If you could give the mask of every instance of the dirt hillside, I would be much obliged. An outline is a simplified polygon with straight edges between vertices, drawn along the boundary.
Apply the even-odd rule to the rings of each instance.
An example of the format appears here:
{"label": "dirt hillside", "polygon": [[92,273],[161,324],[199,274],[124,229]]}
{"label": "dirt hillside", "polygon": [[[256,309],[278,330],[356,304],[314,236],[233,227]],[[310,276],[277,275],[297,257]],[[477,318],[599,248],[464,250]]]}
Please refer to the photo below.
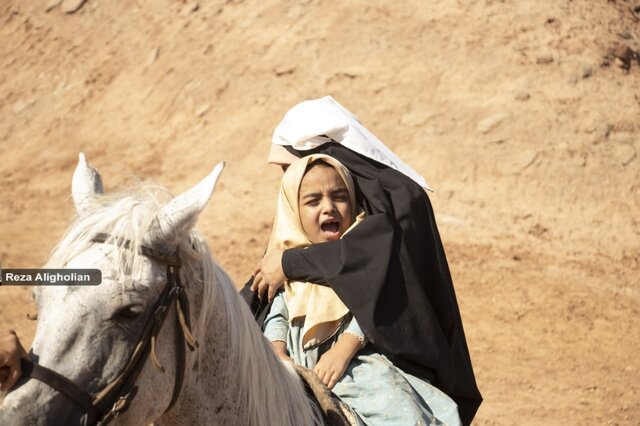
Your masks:
{"label": "dirt hillside", "polygon": [[[302,100],[330,94],[343,104],[437,190],[431,195],[451,268],[478,382],[485,399],[476,419],[477,425],[552,424],[637,424],[640,418],[640,214],[640,1],[611,0],[356,1],[228,1],[223,2],[63,0],[35,1],[0,1],[0,261],[3,267],[39,267],[71,220],[70,181],[80,150],[101,172],[108,191],[137,176],[158,182],[177,194],[205,176],[220,159],[228,163],[213,201],[198,222],[218,258],[239,286],[247,278],[267,243],[280,173],[264,164],[271,133],[288,108]],[[29,344],[36,326],[24,316],[35,311],[28,288],[4,287],[0,289],[0,327],[15,327]]]}

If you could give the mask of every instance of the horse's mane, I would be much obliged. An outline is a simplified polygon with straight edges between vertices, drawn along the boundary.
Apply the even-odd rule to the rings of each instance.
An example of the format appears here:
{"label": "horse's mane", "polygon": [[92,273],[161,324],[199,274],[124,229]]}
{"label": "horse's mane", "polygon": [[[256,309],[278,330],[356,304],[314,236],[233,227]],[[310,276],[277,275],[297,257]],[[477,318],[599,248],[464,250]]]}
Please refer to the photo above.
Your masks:
{"label": "horse's mane", "polygon": [[[240,409],[237,424],[265,425],[296,424],[323,424],[317,412],[312,409],[296,374],[291,366],[286,366],[286,371],[255,322],[247,306],[240,298],[230,278],[213,259],[205,240],[197,231],[191,230],[186,237],[175,242],[182,261],[180,272],[184,286],[197,284],[203,287],[202,311],[193,326],[193,331],[200,344],[198,355],[201,360],[206,350],[206,335],[208,327],[219,327],[224,324],[210,324],[214,305],[217,311],[225,311],[230,339],[230,347],[225,349],[236,351],[229,356],[228,371],[232,372],[239,385],[237,399]],[[171,199],[171,195],[161,187],[142,184],[121,192],[99,195],[81,215],[77,215],[60,242],[54,249],[46,266],[50,268],[63,268],[75,257],[89,248],[97,232],[107,233],[112,236],[108,242],[116,246],[114,267],[115,279],[120,282],[124,290],[130,281],[130,276],[136,276],[142,266],[139,247],[159,240],[159,230],[155,223],[162,206]],[[153,247],[166,251],[169,247]]]}
{"label": "horse's mane", "polygon": [[[265,336],[261,332],[248,308],[247,304],[242,300],[228,278],[218,277],[221,285],[217,286],[225,300],[229,322],[231,341],[231,347],[239,349],[240,353],[232,354],[230,361],[235,364],[230,366],[237,375],[239,382],[245,384],[239,396],[240,407],[246,407],[246,411],[238,414],[247,416],[243,419],[239,418],[237,424],[262,425],[266,426],[291,424],[296,425],[313,425],[324,424],[318,414],[312,407],[292,364],[284,363],[278,359]],[[224,274],[219,267],[217,270]]]}

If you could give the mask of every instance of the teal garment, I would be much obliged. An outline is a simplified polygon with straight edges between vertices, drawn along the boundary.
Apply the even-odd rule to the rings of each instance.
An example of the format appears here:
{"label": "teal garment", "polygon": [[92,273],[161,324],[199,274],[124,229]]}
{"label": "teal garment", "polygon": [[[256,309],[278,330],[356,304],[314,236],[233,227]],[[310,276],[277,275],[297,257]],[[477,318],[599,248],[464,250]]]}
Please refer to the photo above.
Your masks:
{"label": "teal garment", "polygon": [[[369,426],[388,425],[447,425],[456,426],[461,425],[456,404],[450,397],[429,383],[401,370],[391,363],[385,356],[373,351],[372,345],[366,345],[351,361],[344,375],[333,388],[333,393],[349,406],[357,416],[360,424]],[[285,341],[291,357],[296,364],[313,369],[323,353],[327,351],[345,331],[365,337],[355,319],[350,314],[343,322],[337,333],[330,339],[319,346],[306,350],[302,349],[302,334],[303,320],[295,319],[291,325],[288,321],[288,312],[282,291],[275,299],[264,323],[264,333],[270,341]]]}

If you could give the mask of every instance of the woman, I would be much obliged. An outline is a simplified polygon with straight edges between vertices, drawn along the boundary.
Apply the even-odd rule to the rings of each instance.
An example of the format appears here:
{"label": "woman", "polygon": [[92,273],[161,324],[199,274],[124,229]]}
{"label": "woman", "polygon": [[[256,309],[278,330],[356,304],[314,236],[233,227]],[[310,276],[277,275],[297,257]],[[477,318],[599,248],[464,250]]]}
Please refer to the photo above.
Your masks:
{"label": "woman", "polygon": [[462,424],[470,424],[482,400],[476,384],[450,273],[430,202],[424,189],[429,189],[423,178],[406,165],[360,123],[355,116],[330,97],[300,103],[289,111],[274,132],[270,163],[285,166],[295,158],[318,153],[326,154],[343,163],[352,174],[360,203],[368,216],[355,229],[340,240],[316,244],[305,249],[274,250],[267,253],[256,269],[251,287],[246,286],[243,292],[257,314],[265,307],[265,298],[259,302],[254,295],[268,291],[270,300],[286,278],[329,285],[354,315],[364,332],[376,349],[403,370],[433,384],[450,396],[457,403]]}

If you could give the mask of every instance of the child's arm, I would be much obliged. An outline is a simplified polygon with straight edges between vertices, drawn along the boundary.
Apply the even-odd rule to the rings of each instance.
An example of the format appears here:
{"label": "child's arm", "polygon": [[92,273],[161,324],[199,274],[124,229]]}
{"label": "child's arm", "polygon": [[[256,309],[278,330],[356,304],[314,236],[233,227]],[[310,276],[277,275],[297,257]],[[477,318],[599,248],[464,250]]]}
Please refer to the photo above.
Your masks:
{"label": "child's arm", "polygon": [[272,347],[276,354],[279,358],[286,361],[293,362],[291,358],[288,354],[286,346],[286,342],[285,342],[281,340],[274,340],[276,341],[271,341],[271,343]]}
{"label": "child's arm", "polygon": [[332,389],[335,385],[343,376],[351,360],[359,350],[363,348],[367,343],[367,339],[354,318],[352,318],[350,324],[338,339],[338,341],[326,352],[321,357],[314,369],[314,371],[327,387],[328,389]]}
{"label": "child's arm", "polygon": [[264,323],[264,333],[278,357],[286,361],[292,361],[287,352],[286,341],[289,329],[288,316],[288,312],[282,291],[279,295],[274,298],[273,303],[267,316]]}

